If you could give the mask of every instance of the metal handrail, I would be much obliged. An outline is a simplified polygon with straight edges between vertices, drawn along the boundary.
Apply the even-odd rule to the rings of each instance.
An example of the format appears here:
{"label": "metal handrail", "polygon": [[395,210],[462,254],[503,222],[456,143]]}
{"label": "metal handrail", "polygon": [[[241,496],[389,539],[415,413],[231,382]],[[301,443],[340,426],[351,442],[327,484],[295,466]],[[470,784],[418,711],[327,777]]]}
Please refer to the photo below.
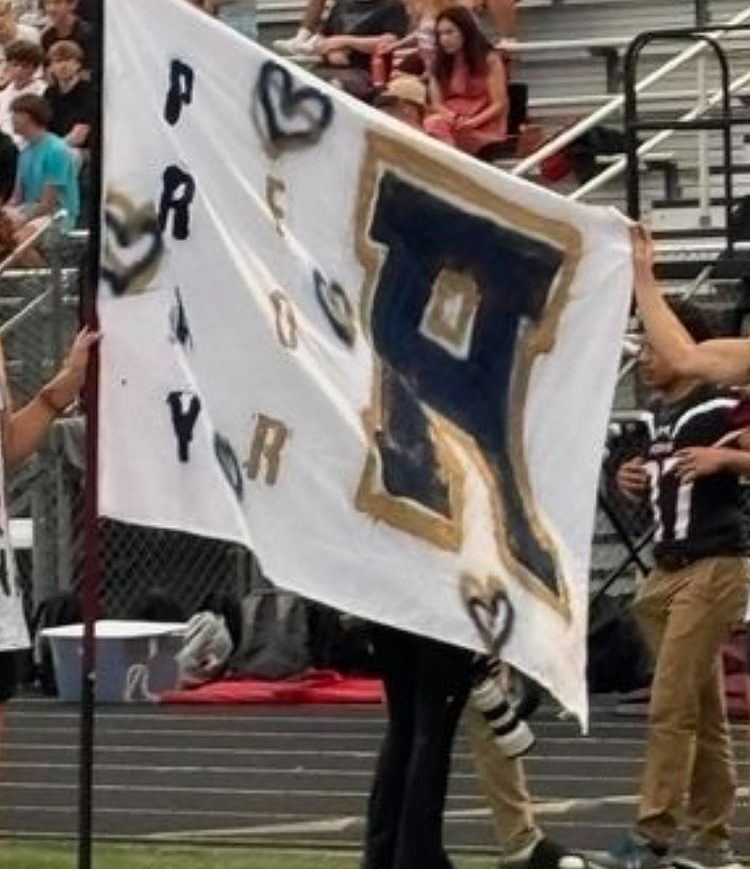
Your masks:
{"label": "metal handrail", "polygon": [[62,212],[52,216],[46,217],[34,233],[17,246],[9,255],[0,262],[0,276],[20,257],[20,255],[33,246],[40,237],[45,234],[54,221],[60,218],[63,214]]}
{"label": "metal handrail", "polygon": [[[601,172],[569,196],[570,200],[578,200],[599,188],[624,171],[627,165],[627,159],[623,157]],[[685,122],[697,119],[722,100],[724,95],[723,89],[719,89],[710,96],[704,105],[694,108],[677,119],[678,122]],[[667,128],[650,139],[639,147],[637,152],[640,157],[647,154],[673,135],[675,128]],[[728,93],[732,94],[746,85],[750,82],[750,71],[730,83]]]}
{"label": "metal handrail", "polygon": [[[518,54],[525,53],[543,53],[549,51],[559,51],[583,49],[611,49],[626,48],[632,42],[633,36],[627,37],[597,37],[581,39],[557,40],[543,40],[522,42],[514,40],[502,39],[496,44],[497,49],[510,53]],[[724,38],[741,40],[748,39],[747,34],[727,33]]]}
{"label": "metal handrail", "polygon": [[[612,97],[608,92],[600,94],[587,94],[568,96],[546,97],[529,97],[529,109],[541,109],[572,108],[580,106],[588,106],[609,103]],[[693,102],[699,98],[700,94],[696,88],[688,90],[658,91],[641,95],[641,100],[645,102],[656,102],[672,103],[680,101],[688,101]]]}
{"label": "metal handrail", "polygon": [[[518,176],[525,175],[549,157],[556,154],[566,146],[599,124],[603,120],[624,106],[624,94],[617,96],[587,117],[570,127],[512,169],[511,174]],[[636,92],[640,93],[707,49],[703,42],[696,42],[668,61],[662,66],[644,78],[636,87]],[[720,39],[727,34],[722,28],[740,25],[750,20],[750,5],[724,25],[719,25],[717,29],[706,33],[711,39]]]}

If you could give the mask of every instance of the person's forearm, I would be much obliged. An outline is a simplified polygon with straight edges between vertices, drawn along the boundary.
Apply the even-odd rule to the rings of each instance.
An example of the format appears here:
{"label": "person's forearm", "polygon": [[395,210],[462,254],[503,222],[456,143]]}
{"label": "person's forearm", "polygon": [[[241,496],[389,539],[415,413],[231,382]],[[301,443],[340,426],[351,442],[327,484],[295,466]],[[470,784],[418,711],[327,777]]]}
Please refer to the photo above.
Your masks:
{"label": "person's forearm", "polygon": [[13,413],[6,425],[5,432],[4,457],[9,467],[21,464],[36,451],[44,438],[52,422],[56,417],[61,409],[55,407],[40,393],[21,409]]}
{"label": "person's forearm", "polygon": [[336,49],[341,49],[355,51],[364,54],[372,54],[376,52],[380,43],[381,36],[373,37],[342,36],[334,39],[340,39],[342,42],[336,44]]}
{"label": "person's forearm", "polygon": [[670,367],[683,376],[725,385],[744,384],[750,380],[750,339],[715,339],[696,344],[667,303],[654,279],[635,282],[635,296],[649,341]]}
{"label": "person's forearm", "polygon": [[729,447],[716,448],[721,455],[721,463],[723,470],[741,476],[750,475],[750,452],[742,449],[737,449]]}
{"label": "person's forearm", "polygon": [[65,137],[65,140],[68,145],[72,147],[82,147],[85,145],[89,135],[90,127],[88,124],[78,123],[71,129]]}
{"label": "person's forearm", "polygon": [[655,278],[637,281],[634,288],[637,305],[649,339],[657,351],[673,367],[677,368],[683,360],[685,355],[694,350],[696,344],[677,317],[669,307]]}
{"label": "person's forearm", "polygon": [[504,106],[502,103],[495,103],[476,115],[470,117],[470,120],[473,127],[477,128],[482,126],[499,117],[502,113]]}

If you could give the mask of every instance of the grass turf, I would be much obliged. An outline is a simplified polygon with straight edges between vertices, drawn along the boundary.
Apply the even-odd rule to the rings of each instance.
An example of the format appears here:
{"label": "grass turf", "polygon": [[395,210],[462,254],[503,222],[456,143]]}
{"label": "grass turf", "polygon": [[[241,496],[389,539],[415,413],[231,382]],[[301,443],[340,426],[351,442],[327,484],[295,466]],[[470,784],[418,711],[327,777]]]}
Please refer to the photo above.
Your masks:
{"label": "grass turf", "polygon": [[[325,852],[273,851],[266,849],[254,849],[204,846],[191,848],[134,844],[130,845],[96,845],[93,852],[92,869],[357,869],[359,859],[353,854],[337,854]],[[0,843],[0,869],[75,869],[77,865],[77,853],[73,845],[65,843],[52,843],[34,844],[6,841]],[[494,864],[492,860],[477,858],[459,858],[455,861],[456,869],[490,869]]]}

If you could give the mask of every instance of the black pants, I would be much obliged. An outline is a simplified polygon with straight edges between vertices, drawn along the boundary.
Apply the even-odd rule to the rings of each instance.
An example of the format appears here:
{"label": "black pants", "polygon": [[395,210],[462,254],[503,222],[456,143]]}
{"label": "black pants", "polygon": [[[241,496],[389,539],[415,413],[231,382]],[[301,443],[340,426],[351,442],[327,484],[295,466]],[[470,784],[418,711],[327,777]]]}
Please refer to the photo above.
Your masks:
{"label": "black pants", "polygon": [[388,726],[379,756],[368,807],[363,869],[446,869],[450,863],[443,849],[442,828],[452,746],[457,726],[470,689],[472,652],[389,628],[373,626],[373,639],[376,658],[383,676],[388,706]]}

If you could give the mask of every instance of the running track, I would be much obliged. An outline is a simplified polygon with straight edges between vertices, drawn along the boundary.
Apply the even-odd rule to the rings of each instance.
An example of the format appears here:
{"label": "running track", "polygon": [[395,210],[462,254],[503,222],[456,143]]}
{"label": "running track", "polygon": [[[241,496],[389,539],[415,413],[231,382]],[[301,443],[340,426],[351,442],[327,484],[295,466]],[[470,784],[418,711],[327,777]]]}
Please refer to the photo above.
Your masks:
{"label": "running track", "polygon": [[[96,836],[196,842],[255,843],[354,848],[360,843],[366,797],[383,723],[383,710],[370,708],[274,707],[118,707],[103,707],[97,714],[95,824]],[[643,722],[615,715],[611,703],[600,702],[593,706],[591,736],[580,737],[573,722],[559,719],[552,708],[543,709],[533,720],[539,743],[527,765],[540,819],[550,833],[576,848],[604,848],[624,833],[633,815],[644,732]],[[77,708],[47,700],[24,699],[11,704],[0,784],[0,825],[8,835],[73,835],[77,825]],[[457,745],[446,823],[446,840],[454,850],[492,851],[493,834],[488,811],[479,793],[463,735]],[[741,854],[750,854],[747,788],[750,777],[743,726],[734,728],[741,775],[736,847]]]}

